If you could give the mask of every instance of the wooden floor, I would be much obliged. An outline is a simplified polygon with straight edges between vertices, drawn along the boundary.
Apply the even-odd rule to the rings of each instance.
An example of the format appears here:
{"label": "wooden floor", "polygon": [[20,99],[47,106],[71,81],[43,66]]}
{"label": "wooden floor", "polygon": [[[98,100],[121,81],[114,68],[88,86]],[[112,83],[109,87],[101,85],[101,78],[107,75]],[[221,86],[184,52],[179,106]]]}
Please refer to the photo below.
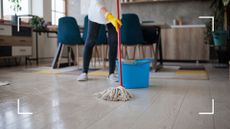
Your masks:
{"label": "wooden floor", "polygon": [[[151,79],[151,86],[147,89],[142,89],[130,90],[136,97],[128,102],[108,102],[97,99],[93,94],[110,87],[112,85],[104,78],[92,78],[87,82],[77,82],[77,75],[70,75],[40,74],[29,71],[25,68],[6,68],[0,69],[0,80],[6,80],[11,82],[11,85],[0,87],[0,129],[230,129],[230,83],[228,79],[228,69],[217,69],[207,66],[209,69],[210,80],[189,80],[167,79]],[[215,115],[199,115],[198,112],[211,112],[212,100],[215,99]],[[34,115],[17,115],[17,99],[20,99],[20,112],[32,112]]]}

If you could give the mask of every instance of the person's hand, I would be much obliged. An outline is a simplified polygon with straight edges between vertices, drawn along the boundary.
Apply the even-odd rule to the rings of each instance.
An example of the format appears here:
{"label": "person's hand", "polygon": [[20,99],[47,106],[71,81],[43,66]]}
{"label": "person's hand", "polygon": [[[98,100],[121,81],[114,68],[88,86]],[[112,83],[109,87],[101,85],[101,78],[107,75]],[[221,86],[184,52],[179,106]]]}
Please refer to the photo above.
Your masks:
{"label": "person's hand", "polygon": [[106,20],[110,21],[115,28],[118,33],[120,26],[121,28],[122,22],[117,18],[116,18],[111,14],[113,13],[106,13],[105,17],[106,19]]}

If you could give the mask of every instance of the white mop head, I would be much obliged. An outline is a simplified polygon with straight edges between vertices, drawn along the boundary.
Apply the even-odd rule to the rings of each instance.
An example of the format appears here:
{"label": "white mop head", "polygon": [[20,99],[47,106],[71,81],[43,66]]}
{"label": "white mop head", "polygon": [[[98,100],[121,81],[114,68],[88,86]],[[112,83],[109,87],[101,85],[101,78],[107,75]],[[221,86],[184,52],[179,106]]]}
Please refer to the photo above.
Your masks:
{"label": "white mop head", "polygon": [[132,94],[127,91],[124,87],[120,86],[114,88],[110,88],[108,89],[103,91],[96,94],[98,98],[99,98],[110,101],[126,101],[130,100],[133,96]]}

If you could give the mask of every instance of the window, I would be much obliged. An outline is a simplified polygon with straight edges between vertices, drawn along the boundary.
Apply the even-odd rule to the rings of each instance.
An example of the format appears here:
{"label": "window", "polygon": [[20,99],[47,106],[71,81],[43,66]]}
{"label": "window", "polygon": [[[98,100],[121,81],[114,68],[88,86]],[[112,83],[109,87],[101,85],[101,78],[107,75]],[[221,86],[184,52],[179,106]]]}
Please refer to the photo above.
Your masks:
{"label": "window", "polygon": [[[1,0],[2,4],[1,3],[2,13],[1,11],[2,17],[6,20],[11,20],[11,16],[16,14],[15,13],[13,10],[12,8],[11,10],[11,2],[10,4],[9,0]],[[31,14],[31,0],[21,0],[21,5],[20,3],[21,7],[21,10],[17,12],[17,15],[26,15]]]}
{"label": "window", "polygon": [[58,25],[58,21],[59,19],[60,18],[66,15],[66,0],[52,0],[52,24],[54,25]]}
{"label": "window", "polygon": [[3,17],[3,15],[2,12],[3,14],[2,7],[2,0],[0,0],[0,19],[4,18]]}

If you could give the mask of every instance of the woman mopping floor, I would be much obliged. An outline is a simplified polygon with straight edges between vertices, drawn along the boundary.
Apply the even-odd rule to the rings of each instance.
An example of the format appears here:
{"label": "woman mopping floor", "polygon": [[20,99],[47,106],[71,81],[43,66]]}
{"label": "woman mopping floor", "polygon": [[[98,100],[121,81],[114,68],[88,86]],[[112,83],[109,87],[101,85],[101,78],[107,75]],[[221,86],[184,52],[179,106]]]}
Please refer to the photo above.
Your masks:
{"label": "woman mopping floor", "polygon": [[[89,19],[88,28],[88,32],[87,36],[84,50],[83,65],[83,73],[78,77],[78,81],[84,81],[88,80],[88,73],[89,65],[92,55],[93,48],[96,43],[96,39],[98,35],[99,29],[101,24],[106,24],[108,31],[109,54],[109,74],[108,79],[112,81],[116,81],[119,80],[115,77],[114,73],[116,64],[115,63],[117,56],[117,51],[118,49],[120,72],[120,86],[106,90],[97,94],[99,98],[101,98],[105,100],[118,101],[126,101],[133,97],[132,96],[129,92],[125,90],[122,84],[122,74],[121,55],[120,48],[121,46],[120,27],[122,24],[120,20],[120,4],[119,0],[91,0],[91,1],[88,14]],[[117,18],[113,16],[116,14]]]}

